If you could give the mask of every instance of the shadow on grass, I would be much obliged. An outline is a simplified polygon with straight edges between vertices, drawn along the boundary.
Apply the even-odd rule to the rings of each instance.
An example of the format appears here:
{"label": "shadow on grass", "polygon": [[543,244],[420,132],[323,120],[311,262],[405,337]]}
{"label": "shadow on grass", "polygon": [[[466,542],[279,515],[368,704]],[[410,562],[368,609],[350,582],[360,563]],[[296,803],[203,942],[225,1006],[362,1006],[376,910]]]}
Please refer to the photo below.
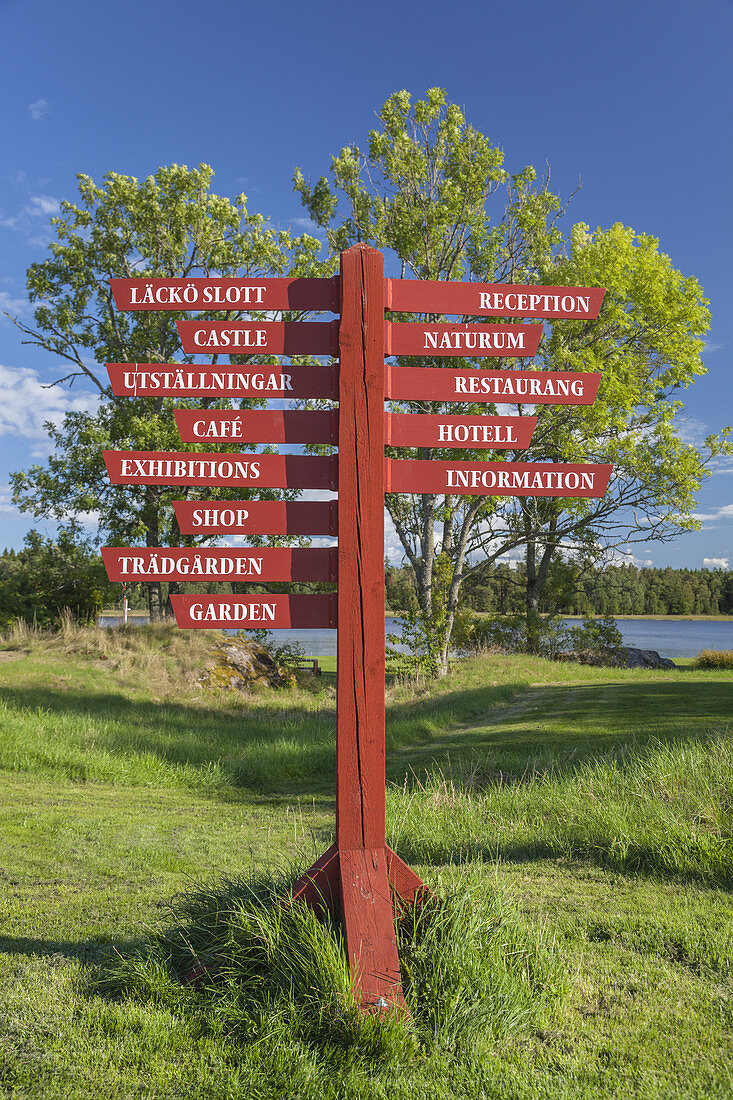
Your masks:
{"label": "shadow on grass", "polygon": [[77,961],[86,966],[100,966],[117,954],[119,947],[131,952],[140,949],[141,940],[127,941],[123,944],[101,943],[95,940],[67,941],[46,940],[32,937],[12,937],[0,934],[0,954],[47,958],[54,962],[68,962]]}
{"label": "shadow on grass", "polygon": [[[613,754],[624,744],[642,748],[652,737],[671,742],[696,740],[733,712],[733,678],[626,680],[578,685],[533,685],[518,683],[449,691],[389,706],[387,719],[388,779],[409,786],[440,767],[457,787],[504,785],[544,771],[558,777],[574,770],[580,762]],[[329,706],[313,713],[289,704],[285,692],[279,705],[260,703],[255,695],[249,708],[234,712],[212,706],[132,700],[120,694],[63,691],[41,687],[5,688],[0,695],[13,708],[89,719],[93,727],[92,748],[79,728],[63,734],[77,753],[83,748],[92,762],[95,748],[128,760],[148,754],[167,766],[216,772],[208,789],[239,788],[261,793],[313,795],[333,792],[335,765],[335,715]]]}
{"label": "shadow on grass", "polygon": [[[524,691],[515,703],[498,707],[469,722],[458,720],[455,695],[446,696],[443,712],[454,718],[452,728],[447,722],[441,736],[396,746],[388,757],[388,779],[410,789],[437,771],[449,777],[455,788],[469,791],[530,781],[543,774],[559,778],[576,770],[579,764],[601,759],[622,760],[629,750],[642,750],[652,739],[672,743],[696,742],[728,723],[733,712],[733,677],[694,682],[689,680],[603,682],[594,684],[536,686],[522,685]],[[461,693],[462,710],[470,710],[472,701],[478,704],[482,697],[482,690]],[[391,711],[391,717],[406,725],[407,704]]]}
{"label": "shadow on grass", "polygon": [[517,843],[480,844],[475,842],[463,849],[447,852],[444,847],[436,845],[431,852],[431,844],[412,844],[404,842],[398,845],[398,854],[407,864],[430,866],[459,865],[468,864],[475,860],[519,864],[532,863],[547,860],[566,866],[568,870],[579,866],[592,867],[630,877],[645,876],[655,879],[717,890],[733,891],[733,869],[728,865],[715,865],[681,866],[670,851],[666,851],[658,845],[647,845],[631,842],[622,848],[616,847],[610,837],[607,842],[589,843],[579,837],[577,841],[559,845],[540,839]]}

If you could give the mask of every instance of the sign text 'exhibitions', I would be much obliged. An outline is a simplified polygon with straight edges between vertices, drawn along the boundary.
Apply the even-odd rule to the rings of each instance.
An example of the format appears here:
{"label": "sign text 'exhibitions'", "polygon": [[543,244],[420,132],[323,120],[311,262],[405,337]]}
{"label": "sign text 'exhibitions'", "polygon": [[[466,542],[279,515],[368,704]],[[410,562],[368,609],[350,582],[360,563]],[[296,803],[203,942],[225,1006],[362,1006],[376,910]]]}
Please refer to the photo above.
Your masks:
{"label": "sign text 'exhibitions'", "polygon": [[175,594],[170,597],[178,626],[184,628],[221,628],[240,629],[261,628],[270,629],[293,628],[336,628],[337,603],[335,594],[308,595],[238,595],[222,596]]}
{"label": "sign text 'exhibitions'", "polygon": [[262,355],[333,355],[337,354],[338,322],[247,322],[180,320],[176,322],[184,352],[188,354],[224,354],[238,356],[257,354]]}
{"label": "sign text 'exhibitions'", "polygon": [[223,534],[278,535],[299,535],[304,534],[337,537],[338,501],[202,501],[174,501],[173,506],[179,528],[183,534],[200,535]]}
{"label": "sign text 'exhibitions'", "polygon": [[401,356],[476,357],[531,357],[536,353],[543,333],[543,325],[493,324],[449,324],[397,323],[385,322],[385,354]]}
{"label": "sign text 'exhibitions'", "polygon": [[567,319],[597,319],[605,293],[605,288],[528,285],[492,284],[465,282],[387,279],[385,306],[389,311],[437,314],[448,314]]}
{"label": "sign text 'exhibitions'", "polygon": [[385,443],[392,446],[412,447],[522,449],[528,447],[537,421],[537,417],[457,416],[450,416],[438,414],[408,414],[386,413]]}
{"label": "sign text 'exhibitions'", "polygon": [[266,488],[301,488],[334,490],[337,486],[337,458],[328,456],[296,456],[204,453],[132,451],[128,452],[104,451],[103,454],[111,484],[141,484],[204,486],[242,486]]}
{"label": "sign text 'exhibitions'", "polygon": [[101,552],[109,579],[114,582],[154,580],[171,581],[221,581],[284,582],[288,581],[309,582],[331,582],[336,580],[336,551],[331,548],[276,548],[254,549],[207,548],[133,548],[105,547]]}
{"label": "sign text 'exhibitions'", "polygon": [[335,398],[337,394],[337,368],[333,366],[301,366],[291,367],[251,365],[193,367],[187,364],[143,364],[107,363],[107,369],[113,392],[117,396],[202,397],[243,398]]}
{"label": "sign text 'exhibitions'", "polygon": [[396,493],[427,493],[502,496],[540,496],[586,498],[603,497],[613,468],[608,464],[569,464],[502,462],[461,462],[426,460],[386,460],[386,491]]}
{"label": "sign text 'exhibitions'", "polygon": [[338,277],[326,278],[274,278],[252,279],[195,277],[191,279],[143,278],[109,279],[117,308],[123,310],[173,310],[177,311],[236,310],[252,311],[287,310],[319,310],[336,312],[338,308]]}
{"label": "sign text 'exhibitions'", "polygon": [[386,397],[397,400],[462,402],[467,403],[487,402],[509,404],[521,404],[593,405],[601,378],[600,373],[526,371],[501,370],[497,371],[476,369],[465,371],[446,368],[410,368],[389,365],[386,369]]}
{"label": "sign text 'exhibitions'", "polygon": [[336,410],[321,411],[283,410],[228,411],[216,410],[207,411],[183,409],[173,411],[181,439],[185,442],[216,441],[236,441],[252,443],[308,443],[337,444],[338,414]]}

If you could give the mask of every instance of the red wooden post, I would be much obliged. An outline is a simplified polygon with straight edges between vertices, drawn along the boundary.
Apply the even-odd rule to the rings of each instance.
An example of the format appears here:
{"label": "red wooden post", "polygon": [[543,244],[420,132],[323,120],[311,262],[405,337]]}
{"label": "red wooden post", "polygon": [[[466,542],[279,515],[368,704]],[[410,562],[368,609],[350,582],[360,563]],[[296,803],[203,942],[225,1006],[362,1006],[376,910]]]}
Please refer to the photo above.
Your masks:
{"label": "red wooden post", "polygon": [[294,887],[293,895],[317,905],[319,898],[343,919],[350,967],[362,1005],[372,1011],[404,1006],[392,906],[392,890],[411,903],[423,888],[420,879],[385,846],[385,816],[384,453],[385,345],[383,254],[359,244],[341,254],[341,296],[339,396],[338,653],[337,689],[338,695],[336,843]]}
{"label": "red wooden post", "polygon": [[339,400],[339,567],[337,693],[338,707],[336,841],[338,847],[342,910],[350,966],[364,1006],[384,1006],[403,1001],[385,849],[384,544],[384,265],[382,254],[365,246],[356,246],[341,255],[341,298]]}

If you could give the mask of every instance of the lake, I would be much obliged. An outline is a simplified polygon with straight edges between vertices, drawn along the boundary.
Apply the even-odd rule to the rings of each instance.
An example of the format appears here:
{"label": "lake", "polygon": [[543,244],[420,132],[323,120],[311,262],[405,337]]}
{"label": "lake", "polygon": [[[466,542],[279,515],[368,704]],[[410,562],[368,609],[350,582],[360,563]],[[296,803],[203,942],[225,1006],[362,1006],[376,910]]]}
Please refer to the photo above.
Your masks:
{"label": "lake", "polygon": [[[618,618],[616,622],[626,645],[638,648],[655,650],[663,657],[693,657],[702,649],[733,649],[733,618],[729,621],[656,620]],[[327,629],[293,629],[273,631],[279,644],[292,641],[301,643],[305,653],[316,656],[336,655],[336,631]],[[400,619],[388,617],[386,621],[386,633],[399,633]],[[104,616],[99,619],[99,626],[113,626],[120,624],[121,616]],[[130,621],[139,624],[147,622],[146,617],[136,616]],[[578,625],[579,620],[567,620],[572,625]]]}

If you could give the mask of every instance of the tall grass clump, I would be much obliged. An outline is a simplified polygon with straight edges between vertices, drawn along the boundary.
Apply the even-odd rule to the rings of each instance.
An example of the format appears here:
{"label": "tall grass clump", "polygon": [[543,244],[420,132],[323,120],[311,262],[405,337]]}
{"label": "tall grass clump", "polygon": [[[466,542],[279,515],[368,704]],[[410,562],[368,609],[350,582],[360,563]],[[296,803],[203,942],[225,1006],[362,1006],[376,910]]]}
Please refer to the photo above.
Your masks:
{"label": "tall grass clump", "polygon": [[350,977],[342,931],[337,923],[288,898],[290,879],[271,877],[230,882],[191,893],[171,907],[177,924],[111,966],[100,981],[104,991],[193,1015],[206,1030],[246,1044],[278,1045],[281,1049],[306,1044],[331,1066],[409,1059],[433,1047],[455,1051],[524,1031],[539,1023],[561,991],[563,978],[543,938],[529,932],[486,887],[442,898],[430,896],[424,903],[399,914],[395,919],[408,1014],[396,1010],[379,1016],[360,1011]]}
{"label": "tall grass clump", "polygon": [[443,897],[430,895],[423,903],[408,909],[396,922],[398,946],[406,998],[413,1016],[416,1031],[425,1046],[468,1051],[513,1034],[525,1033],[542,1023],[564,989],[564,975],[542,932],[532,933],[496,892],[488,893],[485,882],[481,886],[467,885]]}
{"label": "tall grass clump", "polygon": [[693,660],[690,667],[697,669],[728,670],[733,670],[733,650],[722,650],[702,649]]}

